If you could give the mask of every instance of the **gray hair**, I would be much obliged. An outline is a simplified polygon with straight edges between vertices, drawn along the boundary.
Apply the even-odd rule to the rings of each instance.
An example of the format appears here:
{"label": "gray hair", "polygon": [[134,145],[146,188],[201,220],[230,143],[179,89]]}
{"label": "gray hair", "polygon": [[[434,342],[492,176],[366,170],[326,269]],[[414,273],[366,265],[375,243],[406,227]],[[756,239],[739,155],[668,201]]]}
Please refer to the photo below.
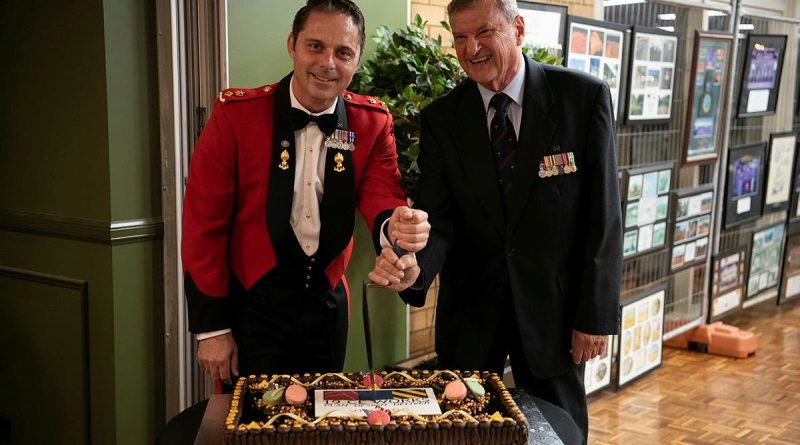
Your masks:
{"label": "gray hair", "polygon": [[516,0],[451,0],[447,7],[447,12],[449,17],[452,17],[452,15],[479,3],[484,3],[493,2],[495,6],[503,15],[507,19],[510,24],[519,14],[516,2]]}

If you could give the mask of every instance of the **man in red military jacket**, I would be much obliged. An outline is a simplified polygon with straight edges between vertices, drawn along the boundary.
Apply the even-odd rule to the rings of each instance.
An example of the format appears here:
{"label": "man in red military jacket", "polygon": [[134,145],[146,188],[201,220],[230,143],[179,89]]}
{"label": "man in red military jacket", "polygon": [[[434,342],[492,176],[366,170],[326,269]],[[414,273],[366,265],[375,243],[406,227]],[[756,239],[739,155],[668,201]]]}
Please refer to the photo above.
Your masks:
{"label": "man in red military jacket", "polygon": [[425,247],[429,227],[426,213],[408,208],[401,190],[391,116],[378,100],[344,91],[357,67],[364,43],[364,19],[358,7],[350,0],[311,0],[296,14],[287,45],[295,70],[280,82],[253,89],[230,89],[222,92],[193,153],[184,201],[182,251],[190,331],[198,335],[198,361],[213,378],[229,382],[231,374],[319,372],[342,370],[348,317],[348,296],[343,274],[350,256],[356,206],[361,211],[377,240],[397,245],[410,253],[399,259],[406,273],[393,281],[414,282],[420,274],[413,253]]}

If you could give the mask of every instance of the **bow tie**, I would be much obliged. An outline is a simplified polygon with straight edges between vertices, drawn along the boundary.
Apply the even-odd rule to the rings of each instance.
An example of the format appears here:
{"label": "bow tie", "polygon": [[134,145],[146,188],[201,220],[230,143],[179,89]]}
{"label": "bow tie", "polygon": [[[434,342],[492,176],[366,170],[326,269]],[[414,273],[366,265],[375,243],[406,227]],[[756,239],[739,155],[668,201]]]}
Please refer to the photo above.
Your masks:
{"label": "bow tie", "polygon": [[297,108],[291,108],[291,121],[292,129],[296,131],[305,128],[309,122],[315,122],[325,136],[330,136],[336,128],[338,124],[338,117],[335,113],[318,115],[311,115]]}

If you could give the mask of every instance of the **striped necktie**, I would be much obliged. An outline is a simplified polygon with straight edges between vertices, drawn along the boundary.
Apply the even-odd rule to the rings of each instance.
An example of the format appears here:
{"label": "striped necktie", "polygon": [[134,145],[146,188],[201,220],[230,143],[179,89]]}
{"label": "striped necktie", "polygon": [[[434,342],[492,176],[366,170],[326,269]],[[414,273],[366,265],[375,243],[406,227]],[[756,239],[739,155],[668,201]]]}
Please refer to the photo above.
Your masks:
{"label": "striped necktie", "polygon": [[514,164],[514,158],[517,140],[513,125],[508,114],[508,108],[512,101],[510,97],[503,93],[497,93],[491,98],[490,105],[495,109],[495,113],[491,123],[491,142],[497,171],[499,186],[504,198],[512,191],[512,183]]}

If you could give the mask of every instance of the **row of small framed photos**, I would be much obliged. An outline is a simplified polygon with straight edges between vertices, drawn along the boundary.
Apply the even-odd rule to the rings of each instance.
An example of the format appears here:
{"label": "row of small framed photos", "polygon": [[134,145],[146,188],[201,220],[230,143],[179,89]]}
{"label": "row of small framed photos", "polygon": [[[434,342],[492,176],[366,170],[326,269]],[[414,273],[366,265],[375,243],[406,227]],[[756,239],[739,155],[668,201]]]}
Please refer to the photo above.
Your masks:
{"label": "row of small framed photos", "polygon": [[800,156],[797,156],[798,146],[797,133],[791,132],[770,134],[769,146],[763,142],[730,148],[727,169],[726,194],[724,223],[725,229],[759,218],[762,214],[789,209],[789,220],[800,218],[800,164]]}
{"label": "row of small framed photos", "polygon": [[[626,124],[667,123],[672,119],[676,66],[680,52],[678,35],[656,28],[633,27],[568,15],[566,6],[554,5],[518,0],[517,4],[526,24],[526,33],[523,44],[527,48],[544,48],[560,57],[565,57],[566,67],[588,73],[607,82],[611,91],[615,112],[619,116],[624,104]],[[695,32],[692,56],[692,83],[689,93],[682,160],[684,164],[711,162],[717,159],[720,150],[724,105],[728,87],[733,39],[729,34]],[[737,115],[739,118],[775,114],[776,106],[787,39],[786,35],[748,34],[740,79]],[[624,103],[621,98],[622,91],[628,91]],[[627,78],[622,74],[627,65]]]}
{"label": "row of small framed photos", "polygon": [[765,291],[778,286],[778,304],[800,297],[800,223],[789,224],[792,234],[786,237],[786,224],[780,223],[755,230],[750,244],[723,252],[713,257],[709,314],[709,320],[714,321],[728,316],[742,308],[747,300],[754,299]]}

